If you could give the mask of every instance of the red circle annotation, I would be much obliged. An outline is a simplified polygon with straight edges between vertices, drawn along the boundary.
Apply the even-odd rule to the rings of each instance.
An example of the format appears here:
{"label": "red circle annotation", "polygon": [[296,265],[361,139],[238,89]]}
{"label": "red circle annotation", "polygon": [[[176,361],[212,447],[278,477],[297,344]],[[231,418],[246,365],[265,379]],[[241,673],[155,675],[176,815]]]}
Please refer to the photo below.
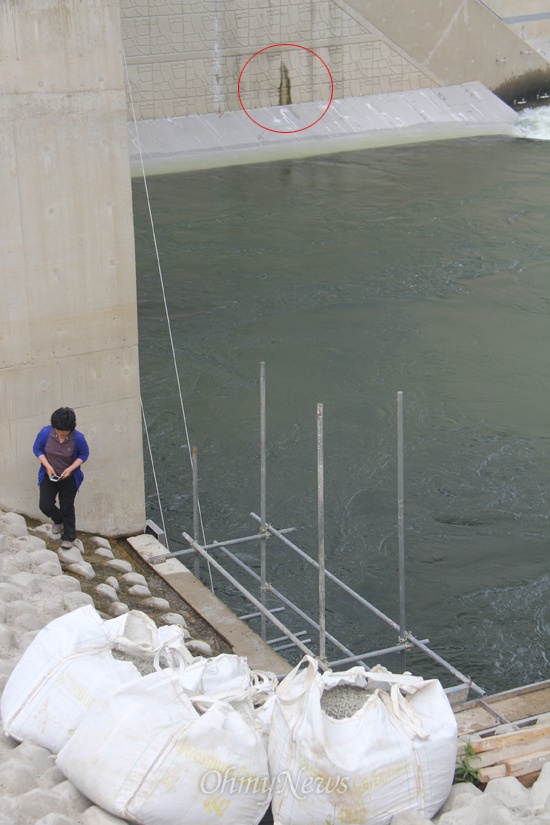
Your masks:
{"label": "red circle annotation", "polygon": [[[267,131],[279,134],[295,134],[306,130],[310,128],[320,121],[327,113],[332,103],[334,92],[334,83],[332,75],[326,62],[314,51],[304,46],[298,44],[286,43],[280,43],[264,47],[253,54],[246,62],[241,70],[238,80],[238,96],[240,105],[246,115],[254,124]],[[251,116],[243,102],[241,92],[241,82],[243,74],[253,59],[262,53],[271,49],[283,47],[288,48],[296,48],[301,49],[311,54],[320,61],[326,70],[329,77],[331,90],[330,97],[325,109],[319,117],[311,123],[298,129],[290,130],[280,130],[271,128],[264,125]]]}

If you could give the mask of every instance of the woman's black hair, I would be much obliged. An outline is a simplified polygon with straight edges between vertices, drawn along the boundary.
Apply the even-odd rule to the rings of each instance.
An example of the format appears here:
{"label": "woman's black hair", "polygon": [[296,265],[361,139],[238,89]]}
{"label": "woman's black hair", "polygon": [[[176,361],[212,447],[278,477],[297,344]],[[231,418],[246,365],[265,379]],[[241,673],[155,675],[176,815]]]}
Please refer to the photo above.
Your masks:
{"label": "woman's black hair", "polygon": [[54,411],[51,416],[51,427],[57,430],[68,431],[72,432],[76,427],[76,418],[74,410],[68,407],[63,407]]}

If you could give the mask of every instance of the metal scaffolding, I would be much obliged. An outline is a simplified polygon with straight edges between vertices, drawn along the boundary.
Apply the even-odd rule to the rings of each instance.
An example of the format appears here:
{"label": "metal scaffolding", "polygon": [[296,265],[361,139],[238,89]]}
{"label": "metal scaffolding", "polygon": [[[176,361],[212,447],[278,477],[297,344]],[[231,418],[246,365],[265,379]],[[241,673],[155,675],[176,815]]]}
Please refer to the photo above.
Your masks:
{"label": "metal scaffolding", "polygon": [[[288,638],[289,644],[277,650],[294,646],[304,653],[316,657],[322,669],[333,668],[359,663],[368,669],[366,660],[400,652],[401,670],[405,670],[407,650],[417,649],[453,675],[456,679],[479,696],[484,696],[487,692],[432,650],[427,644],[428,640],[418,640],[406,627],[406,594],[404,524],[403,402],[403,392],[397,392],[397,417],[398,471],[397,486],[399,597],[399,620],[395,621],[368,601],[325,567],[323,404],[317,404],[317,506],[318,552],[316,560],[286,537],[296,528],[277,529],[266,521],[266,395],[265,362],[260,363],[260,514],[249,513],[259,526],[257,533],[243,537],[202,545],[198,541],[197,517],[198,509],[198,473],[197,450],[193,448],[193,491],[194,537],[183,531],[182,535],[189,545],[188,549],[172,552],[170,558],[194,554],[194,572],[198,578],[200,571],[199,566],[201,557],[255,607],[257,612],[241,617],[246,620],[255,617],[260,618],[260,631],[262,638],[266,641],[268,621],[284,635],[269,641],[276,644]],[[396,644],[383,649],[356,654],[326,629],[326,580],[336,585],[354,601],[396,631]],[[279,540],[317,571],[318,583],[318,618],[314,619],[267,581],[267,539],[271,536]],[[311,640],[302,638],[307,631],[294,632],[274,614],[289,609],[316,632],[318,641],[317,652],[307,645]],[[228,548],[248,542],[258,542],[260,553],[260,570],[259,574]],[[255,595],[227,570],[213,555],[213,551],[220,552],[259,585],[259,593]],[[343,654],[342,658],[328,660],[326,654],[327,642]],[[268,593],[282,605],[269,610],[266,598]],[[166,560],[166,553],[148,559],[152,565]]]}

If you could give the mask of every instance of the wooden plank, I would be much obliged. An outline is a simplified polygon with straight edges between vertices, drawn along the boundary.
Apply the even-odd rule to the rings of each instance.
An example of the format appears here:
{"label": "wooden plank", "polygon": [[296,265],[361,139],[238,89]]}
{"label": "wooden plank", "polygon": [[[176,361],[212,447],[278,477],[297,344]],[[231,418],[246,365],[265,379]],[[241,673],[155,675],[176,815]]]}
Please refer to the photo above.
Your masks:
{"label": "wooden plank", "polygon": [[478,754],[484,752],[513,746],[517,746],[550,735],[550,725],[535,725],[530,727],[507,733],[499,734],[484,738],[470,740],[471,746]]}
{"label": "wooden plank", "polygon": [[480,768],[478,772],[478,780],[485,784],[493,779],[500,778],[507,776],[514,776],[526,787],[530,787],[538,777],[543,766],[546,762],[550,761],[550,754],[547,752],[537,754],[531,754],[529,759],[521,759],[513,760],[511,764],[506,763]]}
{"label": "wooden plank", "polygon": [[485,784],[486,783],[493,779],[505,777],[507,774],[506,772],[507,770],[505,765],[496,765],[480,769],[478,773],[478,777],[479,781]]}
{"label": "wooden plank", "polygon": [[517,776],[536,771],[540,771],[545,763],[550,761],[550,752],[546,750],[524,755],[520,755],[506,759],[505,764],[507,775]]}
{"label": "wooden plank", "polygon": [[550,762],[550,749],[546,747],[541,750],[526,752],[522,752],[510,750],[508,754],[498,753],[498,761],[494,764],[480,767],[478,771],[479,781],[486,783],[492,779],[507,776],[513,776],[519,779],[523,778],[526,785],[532,783],[546,762]]}
{"label": "wooden plank", "polygon": [[486,751],[479,754],[477,758],[472,757],[471,762],[473,768],[482,767],[486,767],[500,763],[504,763],[508,760],[518,757],[525,757],[533,753],[544,752],[548,754],[550,760],[550,736],[540,739],[514,746]]}

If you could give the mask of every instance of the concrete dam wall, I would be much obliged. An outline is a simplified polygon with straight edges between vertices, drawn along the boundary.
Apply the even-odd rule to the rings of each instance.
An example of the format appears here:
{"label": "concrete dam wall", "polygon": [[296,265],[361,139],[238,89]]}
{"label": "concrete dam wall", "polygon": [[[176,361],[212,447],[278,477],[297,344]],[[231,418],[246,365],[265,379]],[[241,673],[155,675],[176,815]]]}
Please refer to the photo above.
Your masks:
{"label": "concrete dam wall", "polygon": [[[150,5],[139,0],[121,0],[123,40],[137,120],[220,113],[239,110],[238,85],[240,71],[253,54],[274,44],[295,44],[313,50],[331,70],[335,99],[437,87],[479,81],[508,101],[550,84],[546,57],[530,47],[488,4],[477,0],[281,0],[196,0],[192,2],[160,0]],[[327,99],[329,88],[323,63],[301,48],[267,49],[254,58],[242,79],[242,98],[248,108],[279,105],[280,101],[281,72],[286,70],[293,104]],[[540,0],[527,0],[522,4],[524,15]]]}

